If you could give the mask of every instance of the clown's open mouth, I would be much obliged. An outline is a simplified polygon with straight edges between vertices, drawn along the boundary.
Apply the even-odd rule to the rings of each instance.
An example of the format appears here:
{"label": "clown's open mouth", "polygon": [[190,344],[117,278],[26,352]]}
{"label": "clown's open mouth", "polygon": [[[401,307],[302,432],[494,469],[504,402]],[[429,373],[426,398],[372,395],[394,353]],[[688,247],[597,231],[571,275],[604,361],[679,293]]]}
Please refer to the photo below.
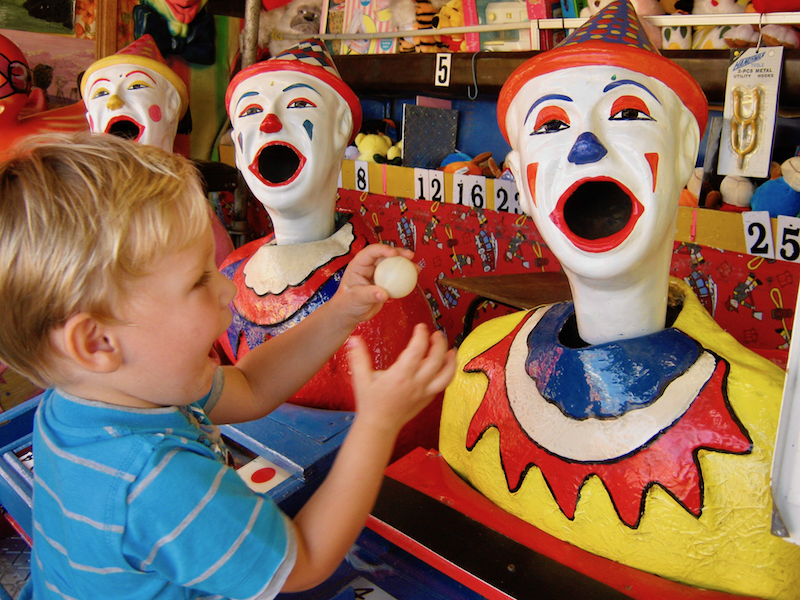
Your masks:
{"label": "clown's open mouth", "polygon": [[249,168],[265,185],[272,186],[286,185],[295,179],[302,169],[306,161],[305,157],[292,146],[281,142],[274,142],[266,145],[260,150]]}
{"label": "clown's open mouth", "polygon": [[619,183],[609,178],[599,178],[578,181],[566,191],[551,214],[551,219],[570,241],[582,250],[593,252],[604,252],[621,244],[629,235],[643,211],[643,207],[630,191]]}
{"label": "clown's open mouth", "polygon": [[126,139],[138,141],[144,131],[144,127],[128,117],[117,117],[108,122],[105,133]]}

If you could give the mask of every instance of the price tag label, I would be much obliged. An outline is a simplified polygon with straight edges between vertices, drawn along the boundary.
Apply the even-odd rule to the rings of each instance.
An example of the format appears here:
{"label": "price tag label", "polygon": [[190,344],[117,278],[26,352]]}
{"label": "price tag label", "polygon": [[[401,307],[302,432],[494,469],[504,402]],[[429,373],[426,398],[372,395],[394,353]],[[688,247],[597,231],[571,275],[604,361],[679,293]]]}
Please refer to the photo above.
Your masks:
{"label": "price tag label", "polygon": [[782,260],[790,262],[800,262],[800,218],[780,215],[777,220],[776,258]]}
{"label": "price tag label", "polygon": [[494,208],[496,211],[517,214],[521,214],[523,212],[519,203],[519,194],[517,188],[516,183],[512,181],[501,179],[494,179]]}
{"label": "price tag label", "polygon": [[355,161],[354,165],[355,167],[355,190],[363,192],[368,192],[370,188],[369,183],[369,172],[368,163],[365,161]]}
{"label": "price tag label", "polygon": [[436,67],[434,84],[438,87],[449,87],[450,83],[452,58],[452,54],[448,53],[436,53]]}
{"label": "price tag label", "polygon": [[742,213],[745,239],[748,253],[755,256],[771,259],[775,259],[775,254],[771,223],[768,211],[749,211]]}

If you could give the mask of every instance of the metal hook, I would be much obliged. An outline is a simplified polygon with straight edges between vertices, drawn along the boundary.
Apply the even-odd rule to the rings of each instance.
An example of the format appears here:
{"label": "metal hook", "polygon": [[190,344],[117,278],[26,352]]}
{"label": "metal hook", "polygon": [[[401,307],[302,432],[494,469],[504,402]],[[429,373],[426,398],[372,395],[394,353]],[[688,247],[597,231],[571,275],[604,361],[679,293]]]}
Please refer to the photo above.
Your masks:
{"label": "metal hook", "polygon": [[[731,129],[731,146],[739,157],[739,170],[743,169],[746,156],[754,151],[758,138],[758,119],[760,111],[760,93],[757,87],[746,90],[739,86],[732,90],[733,107]],[[747,99],[750,103],[750,114],[746,114],[742,104]]]}
{"label": "metal hook", "polygon": [[760,50],[762,41],[763,34],[762,31],[762,22],[764,14],[765,13],[759,13],[759,32],[756,49],[756,53]]}
{"label": "metal hook", "polygon": [[471,90],[471,86],[468,86],[467,91],[467,95],[470,100],[475,100],[478,96],[478,86],[476,74],[476,68],[475,63],[477,56],[484,50],[482,49],[474,53],[471,60],[472,77],[475,88],[474,95]]}

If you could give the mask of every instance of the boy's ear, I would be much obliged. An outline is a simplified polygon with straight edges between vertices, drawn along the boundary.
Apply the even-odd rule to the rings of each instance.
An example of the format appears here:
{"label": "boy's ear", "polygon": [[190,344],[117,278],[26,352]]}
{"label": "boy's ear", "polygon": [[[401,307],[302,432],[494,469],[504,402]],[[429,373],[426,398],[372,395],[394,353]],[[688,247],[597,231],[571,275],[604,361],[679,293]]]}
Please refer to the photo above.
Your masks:
{"label": "boy's ear", "polygon": [[63,354],[84,369],[96,373],[109,373],[114,371],[122,364],[122,354],[118,339],[108,327],[87,313],[78,313],[68,319],[64,326],[56,332],[56,344]]}

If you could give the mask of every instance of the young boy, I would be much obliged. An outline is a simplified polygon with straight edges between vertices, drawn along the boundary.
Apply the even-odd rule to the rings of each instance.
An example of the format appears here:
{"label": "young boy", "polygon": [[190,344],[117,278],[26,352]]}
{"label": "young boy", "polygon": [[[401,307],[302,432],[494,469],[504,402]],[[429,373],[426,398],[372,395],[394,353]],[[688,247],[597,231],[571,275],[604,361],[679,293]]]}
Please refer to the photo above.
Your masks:
{"label": "young boy", "polygon": [[375,265],[386,257],[412,253],[382,245],[369,246],[352,260],[334,297],[300,324],[249,353],[234,367],[221,367],[212,344],[229,326],[235,286],[217,271],[207,203],[192,165],[187,160],[152,147],[95,134],[29,140],[0,170],[0,360],[49,389],[37,411],[34,428],[35,480],[31,579],[21,598],[271,598],[280,591],[306,590],[324,580],[336,568],[356,538],[372,506],[398,430],[451,381],[455,362],[443,336],[417,326],[405,351],[390,369],[375,373],[363,341],[352,342],[351,361],[358,414],[326,480],[292,522],[268,498],[250,490],[227,463],[216,424],[260,419],[293,394],[349,336],[356,324],[375,315],[389,296],[372,282]]}

